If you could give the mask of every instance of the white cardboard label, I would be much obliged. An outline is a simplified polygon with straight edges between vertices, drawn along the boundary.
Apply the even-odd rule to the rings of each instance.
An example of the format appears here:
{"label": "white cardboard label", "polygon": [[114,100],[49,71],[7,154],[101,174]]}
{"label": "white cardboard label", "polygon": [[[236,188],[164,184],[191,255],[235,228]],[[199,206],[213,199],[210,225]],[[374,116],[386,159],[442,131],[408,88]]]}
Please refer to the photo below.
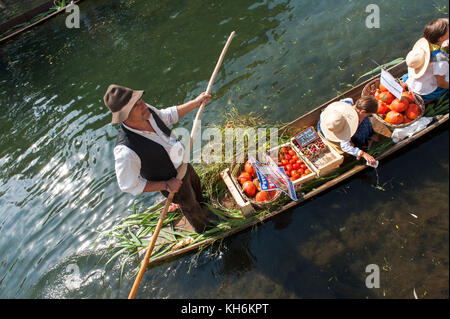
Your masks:
{"label": "white cardboard label", "polygon": [[398,83],[396,79],[387,71],[383,69],[381,71],[380,83],[384,85],[388,90],[389,92],[393,94],[396,98],[401,99],[401,94],[402,96],[403,89],[402,85]]}

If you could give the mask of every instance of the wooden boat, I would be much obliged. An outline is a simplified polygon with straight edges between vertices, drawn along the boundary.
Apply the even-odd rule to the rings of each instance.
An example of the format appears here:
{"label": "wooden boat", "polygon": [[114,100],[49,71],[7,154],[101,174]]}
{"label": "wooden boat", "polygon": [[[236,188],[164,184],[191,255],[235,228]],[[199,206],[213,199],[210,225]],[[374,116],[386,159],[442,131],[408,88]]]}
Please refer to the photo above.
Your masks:
{"label": "wooden boat", "polygon": [[[34,8],[1,24],[0,25],[0,44],[9,40],[25,31],[38,25],[46,21],[60,13],[64,12],[69,5],[69,4],[56,10],[54,1],[50,0]],[[76,4],[82,0],[73,0],[72,2]]]}
{"label": "wooden boat", "polygon": [[[267,220],[294,207],[301,205],[302,203],[359,173],[368,168],[368,166],[359,162],[350,169],[344,172],[335,178],[328,181],[316,188],[303,195],[298,201],[292,201],[262,216],[254,218],[249,218],[249,221],[235,228],[232,228],[214,237],[205,239],[179,248],[173,251],[169,250],[164,254],[154,258],[150,258],[149,264],[161,263],[177,256],[191,252],[214,242],[242,231]],[[309,126],[316,126],[322,110],[331,103],[346,98],[351,98],[355,101],[361,97],[361,92],[366,85],[377,77],[373,77],[360,84],[346,92],[330,100],[286,125],[281,128],[282,132],[287,130],[294,134],[303,128]],[[375,156],[377,160],[381,160],[393,154],[404,147],[431,132],[448,121],[449,114],[448,113],[435,117],[433,121],[428,127],[414,135],[395,144],[377,156]],[[390,138],[392,132],[388,127],[384,125],[379,121],[372,120],[375,131],[384,139]],[[388,70],[394,77],[398,78],[407,71],[406,63],[403,62],[394,66]],[[173,227],[180,233],[185,229],[190,229],[189,225],[181,226],[179,223]],[[354,157],[345,161],[355,161]],[[345,162],[340,166],[345,165]]]}

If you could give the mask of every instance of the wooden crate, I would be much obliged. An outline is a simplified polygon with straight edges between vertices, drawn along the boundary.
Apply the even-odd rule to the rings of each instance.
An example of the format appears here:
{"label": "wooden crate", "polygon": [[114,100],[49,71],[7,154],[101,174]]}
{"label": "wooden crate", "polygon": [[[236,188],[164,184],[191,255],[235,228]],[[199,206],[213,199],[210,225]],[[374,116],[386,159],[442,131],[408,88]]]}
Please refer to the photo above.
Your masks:
{"label": "wooden crate", "polygon": [[307,163],[307,166],[312,168],[312,169],[317,175],[317,177],[323,176],[338,168],[344,161],[344,157],[335,150],[325,139],[321,139],[327,147],[330,160],[326,161],[326,163],[317,165],[317,163],[313,164],[292,141],[295,139],[291,139],[291,143],[295,151],[300,154],[305,163]]}
{"label": "wooden crate", "polygon": [[230,192],[234,199],[237,205],[238,205],[244,216],[250,216],[256,213],[251,203],[243,198],[237,188],[235,184],[231,178],[229,168],[228,168],[221,172],[221,176]]}
{"label": "wooden crate", "polygon": [[[276,150],[278,155],[278,150],[283,147],[290,147],[295,151],[297,156],[302,160],[311,172],[311,173],[291,182],[295,185],[294,186],[300,185],[313,179],[317,177],[316,171],[315,171],[310,162],[305,160],[304,156],[298,150],[291,142],[290,142],[283,144],[270,149],[270,153],[271,152]],[[279,162],[278,161],[278,157],[274,159],[275,163]]]}

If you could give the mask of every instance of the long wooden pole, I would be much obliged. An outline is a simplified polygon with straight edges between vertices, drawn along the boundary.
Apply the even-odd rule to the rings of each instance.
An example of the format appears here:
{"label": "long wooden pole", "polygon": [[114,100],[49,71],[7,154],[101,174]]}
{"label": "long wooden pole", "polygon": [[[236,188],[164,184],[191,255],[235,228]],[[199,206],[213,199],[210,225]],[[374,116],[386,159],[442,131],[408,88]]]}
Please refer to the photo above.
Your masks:
{"label": "long wooden pole", "polygon": [[[159,220],[148,247],[138,274],[130,292],[128,299],[134,299],[147,266],[158,236],[161,229],[169,207],[173,200],[175,193],[171,192],[168,197],[163,211],[160,216]],[[189,143],[184,155],[183,163],[177,173],[177,179],[182,180],[185,175],[190,156],[190,150],[192,146],[194,137],[198,128],[200,118],[206,103],[203,102],[197,112],[191,132]],[[211,93],[212,85],[217,75],[224,58],[235,32],[233,31],[230,35],[223,49],[207,87],[207,93]]]}

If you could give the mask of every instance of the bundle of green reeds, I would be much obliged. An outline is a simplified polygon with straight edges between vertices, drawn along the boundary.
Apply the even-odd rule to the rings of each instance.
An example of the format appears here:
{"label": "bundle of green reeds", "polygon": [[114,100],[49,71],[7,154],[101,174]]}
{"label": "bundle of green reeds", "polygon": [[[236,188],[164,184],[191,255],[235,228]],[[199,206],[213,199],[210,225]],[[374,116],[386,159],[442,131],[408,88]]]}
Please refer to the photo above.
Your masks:
{"label": "bundle of green reeds", "polygon": [[431,103],[427,105],[423,116],[426,117],[432,117],[449,113],[449,101],[448,94],[446,95],[444,94],[438,101],[434,102]]}

